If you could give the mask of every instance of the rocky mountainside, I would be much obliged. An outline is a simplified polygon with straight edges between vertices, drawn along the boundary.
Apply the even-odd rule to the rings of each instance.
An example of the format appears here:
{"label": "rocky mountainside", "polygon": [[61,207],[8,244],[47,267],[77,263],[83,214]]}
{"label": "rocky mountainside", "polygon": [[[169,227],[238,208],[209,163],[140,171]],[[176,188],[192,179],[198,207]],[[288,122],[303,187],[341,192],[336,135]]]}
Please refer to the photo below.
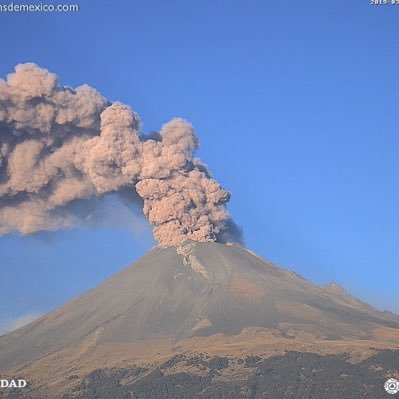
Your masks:
{"label": "rocky mountainside", "polygon": [[[399,318],[388,312],[381,312],[349,295],[337,285],[317,287],[293,272],[277,267],[240,246],[214,243],[188,243],[184,245],[153,249],[135,263],[98,286],[38,320],[20,329],[0,337],[0,369],[3,375],[24,375],[32,379],[31,386],[39,385],[56,390],[63,384],[63,389],[74,386],[84,377],[94,370],[109,367],[133,366],[149,369],[180,353],[202,353],[243,357],[256,352],[266,358],[290,350],[318,353],[335,353],[352,352],[352,359],[370,348],[396,348],[399,344]],[[50,378],[48,370],[54,371]]]}

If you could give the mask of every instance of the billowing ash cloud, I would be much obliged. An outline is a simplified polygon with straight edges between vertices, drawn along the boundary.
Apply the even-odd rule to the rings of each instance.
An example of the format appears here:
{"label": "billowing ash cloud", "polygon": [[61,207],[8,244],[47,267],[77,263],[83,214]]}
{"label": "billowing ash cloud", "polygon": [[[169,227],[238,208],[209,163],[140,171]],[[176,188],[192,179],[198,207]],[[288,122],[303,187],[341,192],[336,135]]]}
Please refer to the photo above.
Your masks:
{"label": "billowing ash cloud", "polygon": [[192,126],[183,119],[174,119],[164,125],[155,139],[144,139],[140,134],[140,118],[126,105],[119,103],[110,103],[94,89],[86,85],[74,89],[59,86],[57,76],[31,63],[16,65],[15,73],[8,75],[6,82],[0,79],[0,234],[15,232],[27,234],[42,230],[53,231],[72,227],[80,222],[79,217],[72,211],[77,202],[103,196],[109,193],[125,192],[130,188],[138,193],[144,205],[144,212],[153,226],[155,239],[163,246],[177,244],[189,239],[197,241],[213,241],[229,236],[233,226],[225,207],[230,195],[210,175],[206,166],[192,156],[199,143]]}

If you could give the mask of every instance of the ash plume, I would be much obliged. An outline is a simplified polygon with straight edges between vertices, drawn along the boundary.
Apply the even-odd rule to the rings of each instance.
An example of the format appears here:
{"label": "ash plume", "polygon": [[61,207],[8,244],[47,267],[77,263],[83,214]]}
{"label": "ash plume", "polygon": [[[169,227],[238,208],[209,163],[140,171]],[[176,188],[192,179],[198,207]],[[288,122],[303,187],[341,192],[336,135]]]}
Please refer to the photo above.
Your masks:
{"label": "ash plume", "polygon": [[153,226],[155,239],[162,246],[174,245],[190,239],[196,241],[216,241],[234,235],[238,231],[230,218],[225,206],[231,195],[212,178],[206,166],[192,154],[198,147],[198,139],[192,126],[184,119],[174,119],[164,125],[158,133],[146,138],[141,135],[139,116],[123,103],[111,103],[94,89],[84,84],[75,89],[60,86],[57,76],[31,63],[17,65],[14,73],[8,75],[6,80],[0,80],[0,235],[15,232],[28,235],[42,230],[53,231],[74,227],[82,222],[73,210],[73,206],[78,201],[87,201],[113,193],[122,194],[130,189],[142,199],[132,201],[135,205],[142,204],[144,213]]}

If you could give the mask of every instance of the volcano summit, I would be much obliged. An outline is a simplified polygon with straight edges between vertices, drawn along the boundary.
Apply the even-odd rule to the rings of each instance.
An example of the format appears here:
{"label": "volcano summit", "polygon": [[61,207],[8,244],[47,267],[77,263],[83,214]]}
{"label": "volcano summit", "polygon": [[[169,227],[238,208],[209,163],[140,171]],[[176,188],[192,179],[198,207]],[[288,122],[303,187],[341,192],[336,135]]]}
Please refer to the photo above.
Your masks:
{"label": "volcano summit", "polygon": [[349,353],[352,360],[359,361],[384,348],[396,349],[399,344],[399,317],[387,312],[380,312],[352,297],[336,285],[320,288],[303,279],[295,273],[275,266],[240,246],[231,244],[185,242],[181,245],[164,248],[156,247],[132,265],[100,285],[40,319],[0,338],[0,369],[3,375],[30,377],[31,397],[53,397],[73,387],[95,370],[140,367],[148,371],[177,355],[230,356],[240,358],[257,354],[266,358],[284,353],[289,350],[321,354]]}
{"label": "volcano summit", "polygon": [[0,397],[39,399],[85,399],[238,398],[378,398],[386,378],[397,378],[399,334],[399,317],[391,313],[378,311],[356,299],[334,283],[320,289],[295,273],[271,264],[234,242],[242,242],[240,232],[226,209],[231,194],[213,178],[207,166],[194,155],[200,143],[193,127],[183,119],[173,119],[149,136],[142,133],[139,116],[126,105],[110,102],[87,84],[74,89],[59,84],[57,76],[33,63],[16,65],[15,72],[0,81],[0,235],[14,233],[27,234],[71,228],[93,222],[94,208],[101,205],[101,199],[109,195],[141,209],[153,227],[154,237],[159,245],[129,267],[88,292],[24,327],[0,337],[0,377],[6,381],[27,380],[27,386],[17,391],[10,389],[0,390]]}

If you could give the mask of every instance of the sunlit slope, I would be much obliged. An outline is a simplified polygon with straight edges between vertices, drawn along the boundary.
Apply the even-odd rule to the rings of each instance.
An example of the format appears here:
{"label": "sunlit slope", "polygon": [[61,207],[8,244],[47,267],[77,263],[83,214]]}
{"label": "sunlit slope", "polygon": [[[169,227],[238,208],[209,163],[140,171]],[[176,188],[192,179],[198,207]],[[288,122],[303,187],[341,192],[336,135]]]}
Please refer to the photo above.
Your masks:
{"label": "sunlit slope", "polygon": [[319,288],[292,272],[279,268],[239,246],[214,243],[188,243],[183,246],[153,249],[135,263],[98,286],[31,324],[0,338],[0,369],[30,361],[62,349],[78,345],[90,336],[95,338],[95,346],[107,343],[126,343],[156,339],[163,339],[175,342],[191,337],[205,337],[220,333],[226,336],[235,336],[251,326],[266,329],[283,338],[293,338],[302,332],[314,335],[317,339],[338,340],[342,338],[365,339],[379,339],[374,336],[376,330],[387,327],[397,329],[399,338],[399,319],[392,315],[377,311],[339,290]]}

